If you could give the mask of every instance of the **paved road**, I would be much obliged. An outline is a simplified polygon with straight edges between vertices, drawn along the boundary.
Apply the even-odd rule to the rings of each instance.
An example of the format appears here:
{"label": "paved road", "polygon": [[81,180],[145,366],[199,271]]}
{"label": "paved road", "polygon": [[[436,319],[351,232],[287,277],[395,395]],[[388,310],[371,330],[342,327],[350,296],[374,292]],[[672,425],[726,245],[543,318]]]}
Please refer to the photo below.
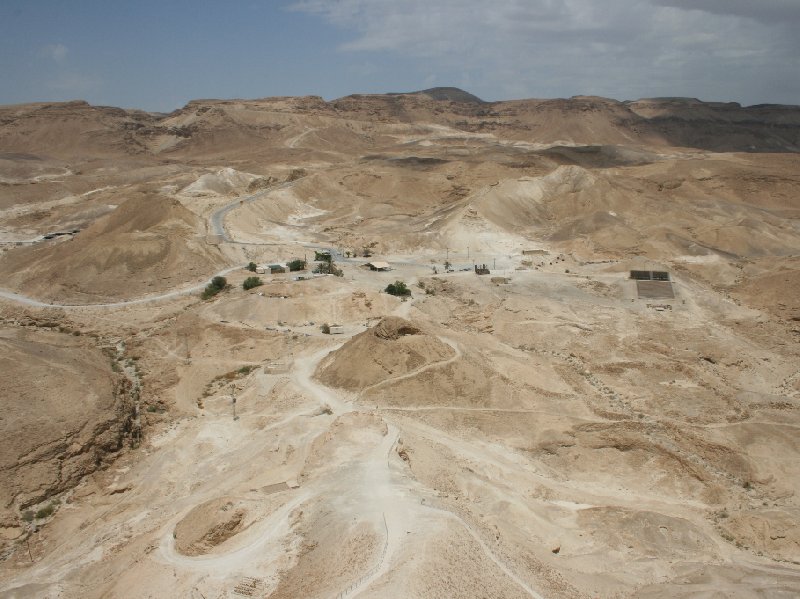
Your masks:
{"label": "paved road", "polygon": [[[212,275],[205,281],[188,287],[160,294],[135,299],[116,302],[84,304],[66,304],[45,302],[7,289],[0,288],[0,298],[10,300],[25,305],[35,307],[71,308],[106,308],[121,307],[175,298],[179,296],[198,292],[206,286],[208,280],[215,276],[223,276],[242,267],[233,266]],[[247,245],[286,246],[287,242],[239,242],[230,237],[224,227],[224,219],[229,212],[242,205],[261,199],[271,192],[292,186],[296,181],[291,181],[276,185],[249,196],[237,199],[214,211],[210,218],[210,229],[214,235],[220,235],[225,242]],[[299,245],[317,250],[329,250],[336,261],[349,262],[354,260],[346,258],[335,248],[319,244],[306,242]]]}
{"label": "paved road", "polygon": [[[269,193],[292,186],[296,181],[291,181],[273,186],[246,197],[239,198],[214,211],[211,216],[210,221],[211,233],[222,237],[224,241],[229,242],[241,243],[234,240],[229,236],[224,227],[224,219],[229,212],[240,206],[262,198]],[[274,243],[248,243],[248,245],[279,245]]]}
{"label": "paved road", "polygon": [[328,250],[336,261],[349,261],[335,248],[316,243],[304,242],[248,242],[236,240],[230,237],[224,226],[224,220],[228,213],[246,203],[250,203],[263,198],[270,193],[293,186],[298,180],[286,182],[270,187],[250,196],[239,198],[214,211],[210,218],[210,226],[211,234],[221,236],[224,242],[240,245],[269,246],[285,246],[295,244],[315,250]]}

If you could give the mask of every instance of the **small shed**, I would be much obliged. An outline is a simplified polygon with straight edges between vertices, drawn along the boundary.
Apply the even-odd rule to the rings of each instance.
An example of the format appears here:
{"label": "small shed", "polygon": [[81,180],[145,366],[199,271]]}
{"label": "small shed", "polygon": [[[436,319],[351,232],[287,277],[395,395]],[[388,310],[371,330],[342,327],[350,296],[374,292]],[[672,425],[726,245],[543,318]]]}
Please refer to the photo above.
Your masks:
{"label": "small shed", "polygon": [[276,274],[285,273],[286,271],[286,267],[280,264],[272,264],[267,266],[268,270],[269,268],[270,274]]}
{"label": "small shed", "polygon": [[389,263],[380,261],[371,262],[365,265],[371,269],[369,270],[376,271],[387,271],[391,270]]}

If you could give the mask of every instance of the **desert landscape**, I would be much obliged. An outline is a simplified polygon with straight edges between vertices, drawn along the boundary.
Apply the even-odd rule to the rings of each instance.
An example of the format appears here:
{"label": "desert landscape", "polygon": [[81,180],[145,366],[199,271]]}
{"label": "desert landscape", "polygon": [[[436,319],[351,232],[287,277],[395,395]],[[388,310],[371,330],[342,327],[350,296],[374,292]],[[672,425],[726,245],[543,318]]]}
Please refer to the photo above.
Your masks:
{"label": "desert landscape", "polygon": [[800,596],[800,107],[655,98],[624,102],[594,96],[486,102],[458,88],[435,88],[407,94],[355,95],[328,101],[316,96],[194,101],[168,114],[68,102],[0,105],[0,597],[375,598],[660,598],[701,597],[787,598]]}

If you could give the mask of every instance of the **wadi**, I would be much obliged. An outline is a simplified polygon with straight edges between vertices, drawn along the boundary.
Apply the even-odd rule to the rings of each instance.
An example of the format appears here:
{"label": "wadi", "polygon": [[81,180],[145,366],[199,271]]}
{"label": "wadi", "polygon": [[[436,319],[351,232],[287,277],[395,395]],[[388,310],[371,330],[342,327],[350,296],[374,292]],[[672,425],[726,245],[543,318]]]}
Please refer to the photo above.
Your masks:
{"label": "wadi", "polygon": [[622,101],[593,97],[487,102],[453,87],[411,93],[196,101],[168,114],[68,102],[0,105],[0,598],[252,597],[557,598],[796,597],[800,592],[800,106],[707,103],[686,97]]}

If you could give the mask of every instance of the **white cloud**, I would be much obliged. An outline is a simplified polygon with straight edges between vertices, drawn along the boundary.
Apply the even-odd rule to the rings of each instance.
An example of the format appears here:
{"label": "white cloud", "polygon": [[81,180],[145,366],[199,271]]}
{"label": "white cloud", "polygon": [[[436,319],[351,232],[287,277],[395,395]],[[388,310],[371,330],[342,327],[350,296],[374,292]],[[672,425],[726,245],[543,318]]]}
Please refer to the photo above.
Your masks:
{"label": "white cloud", "polygon": [[65,60],[69,49],[64,44],[59,43],[57,44],[50,44],[43,47],[41,54],[47,57],[58,63],[63,63]]}
{"label": "white cloud", "polygon": [[[473,92],[490,99],[512,97],[547,97],[589,93],[621,98],[661,95],[692,95],[710,99],[728,99],[746,102],[795,101],[800,94],[800,46],[790,20],[800,21],[798,0],[602,0],[421,0],[301,0],[291,8],[318,16],[353,34],[339,49],[347,52],[370,53],[390,52],[418,64],[420,82],[434,70],[441,85],[470,80]],[[790,97],[786,97],[786,80],[792,80]],[[769,95],[776,81],[781,94]]]}

